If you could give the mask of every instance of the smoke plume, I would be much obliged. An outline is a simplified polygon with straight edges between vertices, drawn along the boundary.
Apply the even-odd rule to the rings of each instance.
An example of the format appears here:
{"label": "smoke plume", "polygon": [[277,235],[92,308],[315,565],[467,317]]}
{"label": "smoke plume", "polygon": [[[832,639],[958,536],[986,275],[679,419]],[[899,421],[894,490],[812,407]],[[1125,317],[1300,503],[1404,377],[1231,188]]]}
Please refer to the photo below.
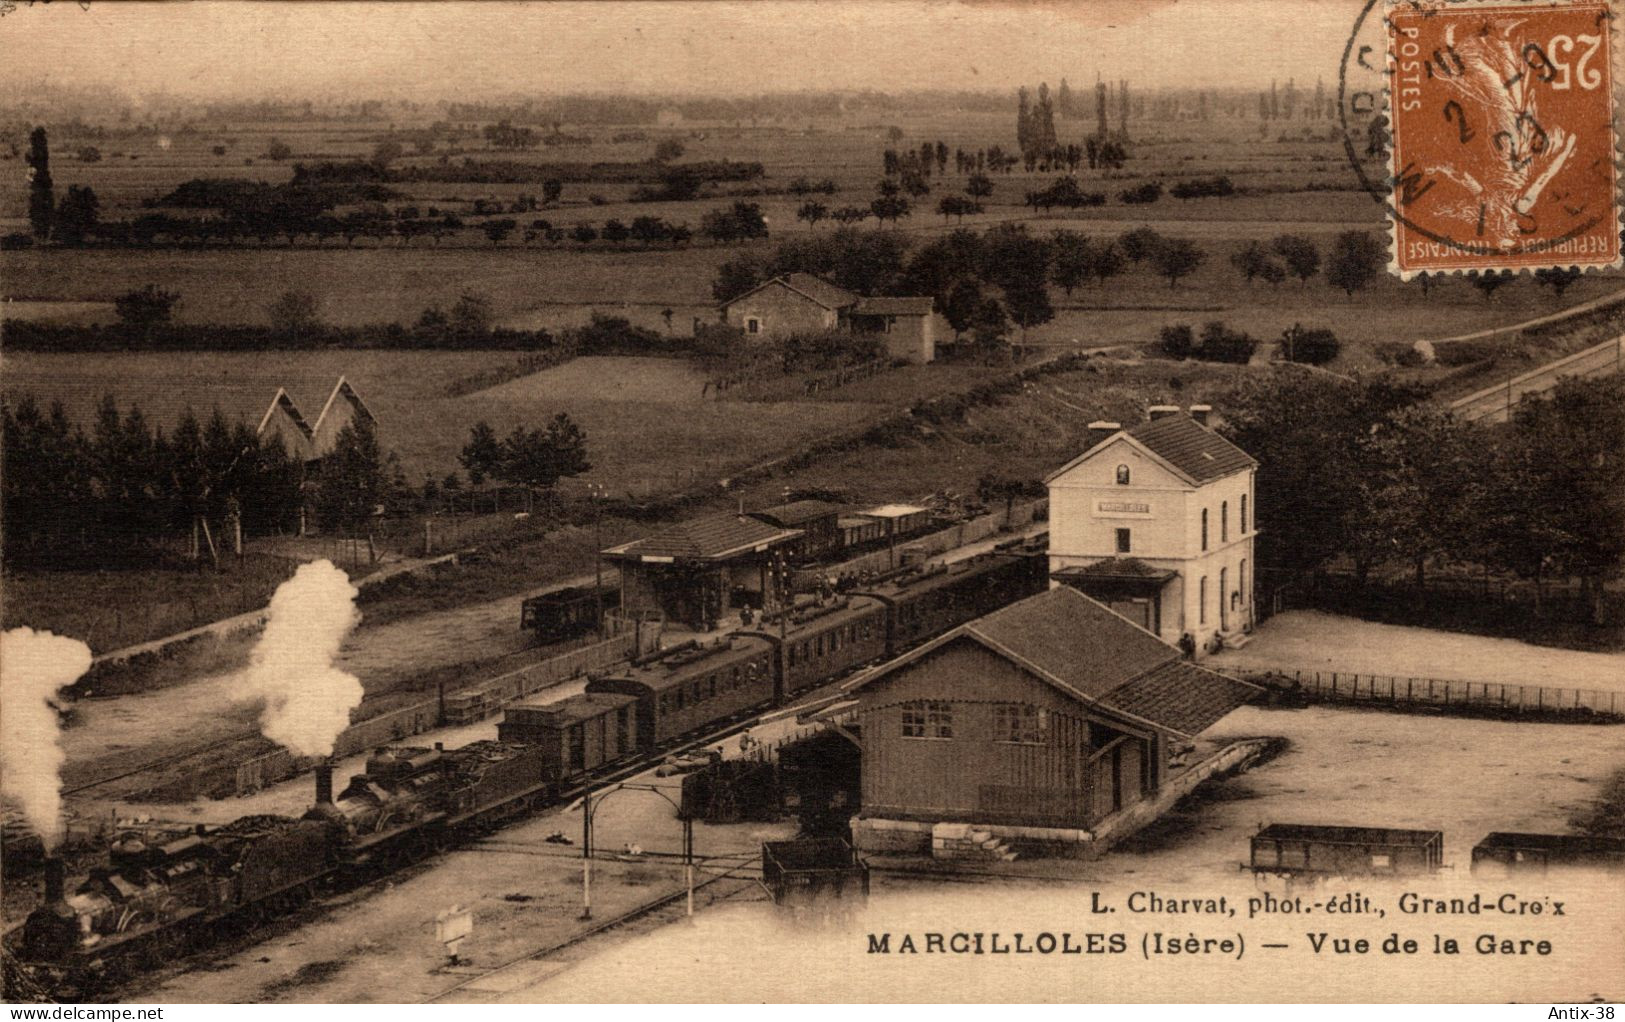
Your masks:
{"label": "smoke plume", "polygon": [[278,588],[271,601],[265,630],[253,653],[247,680],[249,690],[263,697],[262,734],[300,756],[330,756],[338,733],[349,725],[349,712],[361,702],[364,688],[356,677],[332,666],[344,639],[360,618],[353,604],[357,591],[345,573],[326,560],[306,563]]}
{"label": "smoke plume", "polygon": [[59,720],[52,700],[58,691],[74,682],[90,668],[92,658],[89,647],[78,640],[24,627],[12,629],[0,636],[0,789],[18,803],[29,825],[39,834],[48,853],[54,849],[62,836],[60,772],[65,756],[59,744]]}

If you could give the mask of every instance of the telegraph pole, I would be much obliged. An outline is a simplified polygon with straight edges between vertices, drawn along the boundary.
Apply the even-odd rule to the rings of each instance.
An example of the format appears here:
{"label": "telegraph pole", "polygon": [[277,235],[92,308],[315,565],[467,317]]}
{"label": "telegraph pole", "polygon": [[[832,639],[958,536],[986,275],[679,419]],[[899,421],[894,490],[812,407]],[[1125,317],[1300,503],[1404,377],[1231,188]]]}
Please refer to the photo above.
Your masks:
{"label": "telegraph pole", "polygon": [[594,511],[595,590],[594,591],[599,635],[601,639],[607,635],[607,624],[604,614],[602,571],[602,536],[601,532],[602,500],[606,492],[603,484],[593,483],[588,486],[589,495]]}

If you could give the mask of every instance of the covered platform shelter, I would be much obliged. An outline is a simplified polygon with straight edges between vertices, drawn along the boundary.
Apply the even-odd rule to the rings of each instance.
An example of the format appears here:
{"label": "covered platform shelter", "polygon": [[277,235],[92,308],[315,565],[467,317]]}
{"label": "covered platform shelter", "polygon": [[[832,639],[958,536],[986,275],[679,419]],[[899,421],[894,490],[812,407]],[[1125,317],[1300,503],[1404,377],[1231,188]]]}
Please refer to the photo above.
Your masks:
{"label": "covered platform shelter", "polygon": [[1065,567],[1051,573],[1051,579],[1091,597],[1154,634],[1161,634],[1161,595],[1164,589],[1178,577],[1178,571],[1153,566],[1137,558],[1111,557],[1087,564]]}
{"label": "covered platform shelter", "polygon": [[777,608],[776,588],[771,577],[771,564],[780,551],[803,537],[802,530],[777,526],[745,515],[722,513],[675,524],[651,536],[604,550],[602,555],[620,568],[623,611],[632,614],[658,612],[665,619],[703,632],[715,628],[728,613],[742,607],[771,611]]}

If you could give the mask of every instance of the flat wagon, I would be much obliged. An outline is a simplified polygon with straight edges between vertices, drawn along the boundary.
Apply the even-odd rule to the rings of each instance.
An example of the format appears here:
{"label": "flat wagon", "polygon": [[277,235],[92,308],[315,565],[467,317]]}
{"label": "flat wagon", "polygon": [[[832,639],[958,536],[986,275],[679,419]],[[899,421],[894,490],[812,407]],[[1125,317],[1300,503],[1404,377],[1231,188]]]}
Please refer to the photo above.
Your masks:
{"label": "flat wagon", "polygon": [[1250,867],[1256,874],[1306,875],[1311,876],[1410,875],[1436,872],[1442,865],[1442,831],[1349,826],[1289,824],[1277,823],[1266,826],[1251,838]]}

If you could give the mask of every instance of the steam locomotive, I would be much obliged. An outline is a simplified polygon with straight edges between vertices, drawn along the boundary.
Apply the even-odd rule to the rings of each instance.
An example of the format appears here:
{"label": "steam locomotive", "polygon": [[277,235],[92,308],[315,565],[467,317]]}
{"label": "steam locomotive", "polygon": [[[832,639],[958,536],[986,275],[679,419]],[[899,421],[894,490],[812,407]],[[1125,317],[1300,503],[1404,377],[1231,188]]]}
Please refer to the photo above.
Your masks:
{"label": "steam locomotive", "polygon": [[300,819],[256,815],[155,845],[128,838],[111,847],[106,861],[67,893],[61,860],[47,861],[44,903],[26,918],[16,958],[48,987],[80,996],[184,952],[223,932],[245,932],[302,904],[324,887],[385,874],[424,855],[555,802],[602,773],[656,757],[676,745],[776,705],[1044,588],[1047,561],[1042,545],[1013,547],[954,564],[910,571],[879,586],[764,621],[761,630],[675,645],[588,680],[584,693],[551,702],[531,701],[507,708],[496,739],[455,748],[382,747],[335,797],[330,766],[317,769],[314,806]]}

